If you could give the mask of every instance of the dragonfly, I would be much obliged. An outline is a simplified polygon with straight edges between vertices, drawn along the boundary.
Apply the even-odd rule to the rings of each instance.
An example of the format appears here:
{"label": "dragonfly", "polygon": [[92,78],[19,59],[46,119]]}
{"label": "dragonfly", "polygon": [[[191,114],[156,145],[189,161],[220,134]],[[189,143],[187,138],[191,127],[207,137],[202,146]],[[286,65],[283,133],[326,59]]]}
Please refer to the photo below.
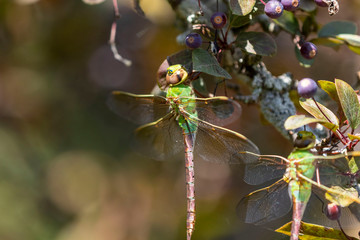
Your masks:
{"label": "dragonfly", "polygon": [[244,151],[259,153],[257,146],[244,136],[237,132],[226,129],[220,126],[236,121],[241,113],[241,106],[227,97],[196,98],[193,90],[188,81],[188,73],[182,65],[172,65],[167,70],[165,81],[168,85],[166,97],[151,95],[137,95],[119,91],[113,91],[108,100],[109,108],[122,117],[138,124],[145,124],[136,129],[135,134],[138,143],[150,157],[160,160],[172,159],[181,152],[185,153],[186,196],[187,200],[187,215],[186,226],[187,240],[190,240],[195,228],[195,207],[194,158],[201,158],[207,161],[232,164],[251,162],[255,161],[256,156],[240,154]]}
{"label": "dragonfly", "polygon": [[[291,240],[295,240],[299,239],[300,225],[307,205],[313,190],[329,196],[335,201],[345,200],[349,203],[360,203],[359,196],[352,191],[347,191],[341,188],[334,188],[325,186],[320,183],[321,178],[316,181],[312,180],[316,174],[317,164],[320,160],[328,160],[342,158],[347,155],[342,154],[331,156],[317,156],[309,151],[315,144],[315,137],[311,132],[301,131],[298,134],[294,144],[295,148],[287,158],[274,155],[261,155],[253,154],[248,152],[243,154],[250,154],[258,156],[258,161],[252,163],[247,165],[244,178],[245,182],[255,185],[260,184],[272,179],[279,178],[282,173],[282,178],[270,186],[260,189],[249,194],[240,201],[237,207],[237,213],[246,223],[263,224],[281,217],[288,213],[292,207],[292,213]],[[360,152],[349,152],[348,155],[360,156]]]}

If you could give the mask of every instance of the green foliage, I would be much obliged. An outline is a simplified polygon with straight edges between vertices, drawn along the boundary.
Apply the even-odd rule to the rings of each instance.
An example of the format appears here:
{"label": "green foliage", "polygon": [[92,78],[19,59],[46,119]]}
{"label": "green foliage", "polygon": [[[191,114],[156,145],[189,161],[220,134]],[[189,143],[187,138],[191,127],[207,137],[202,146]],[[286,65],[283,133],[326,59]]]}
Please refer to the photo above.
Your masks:
{"label": "green foliage", "polygon": [[230,6],[233,14],[239,15],[242,16],[248,15],[253,9],[254,5],[255,7],[256,0],[230,0]]}
{"label": "green foliage", "polygon": [[241,48],[244,51],[251,54],[254,54],[262,56],[272,56],[276,54],[277,48],[276,44],[272,37],[269,34],[261,32],[246,32],[237,36],[236,42],[237,46]]}
{"label": "green foliage", "polygon": [[226,78],[227,79],[231,79],[231,75],[224,70],[219,64],[219,63],[215,58],[214,56],[211,56],[209,52],[205,50],[201,49],[196,49],[192,51],[193,70],[196,71],[206,73],[213,76],[218,77]]}
{"label": "green foliage", "polygon": [[[323,240],[348,240],[347,236],[344,235],[342,231],[331,228],[313,224],[309,223],[301,222],[301,234],[299,237],[300,240],[316,240],[314,239]],[[291,228],[292,222],[290,222],[277,229],[274,231],[290,236],[291,234]],[[349,239],[355,240],[357,239],[352,237]]]}

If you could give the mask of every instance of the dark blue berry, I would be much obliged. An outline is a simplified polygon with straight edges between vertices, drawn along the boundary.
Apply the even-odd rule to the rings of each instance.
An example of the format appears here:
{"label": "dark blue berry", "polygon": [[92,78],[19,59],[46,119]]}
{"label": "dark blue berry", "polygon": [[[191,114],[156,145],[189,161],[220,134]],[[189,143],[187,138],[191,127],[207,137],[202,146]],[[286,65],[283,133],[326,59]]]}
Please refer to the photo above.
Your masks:
{"label": "dark blue berry", "polygon": [[284,9],[288,11],[293,11],[298,8],[300,1],[301,0],[281,0],[281,4],[282,4]]}
{"label": "dark blue berry", "polygon": [[326,3],[322,0],[314,0],[317,5],[321,7],[328,7],[327,3]]}
{"label": "dark blue berry", "polygon": [[316,56],[317,52],[317,48],[316,45],[310,42],[305,42],[301,47],[300,51],[302,56],[307,59],[312,59]]}
{"label": "dark blue berry", "polygon": [[223,27],[224,27],[225,23],[226,25],[227,19],[225,13],[221,12],[217,12],[212,15],[210,20],[212,24],[215,29],[219,29]]}
{"label": "dark blue berry", "polygon": [[185,41],[186,45],[190,48],[194,48],[192,49],[198,48],[200,47],[202,43],[202,39],[200,35],[196,33],[191,33],[186,36]]}
{"label": "dark blue berry", "polygon": [[271,18],[277,18],[281,16],[283,11],[283,6],[279,1],[275,0],[271,0],[265,4],[265,8],[264,10],[266,15]]}
{"label": "dark blue berry", "polygon": [[327,217],[331,220],[338,220],[340,218],[341,214],[341,208],[337,205],[334,203],[331,203],[327,204],[327,205],[325,209],[325,213]]}
{"label": "dark blue berry", "polygon": [[316,94],[317,90],[318,87],[316,83],[313,79],[309,78],[303,78],[303,79],[299,81],[297,88],[298,94],[302,97],[306,98],[310,98],[314,96]]}

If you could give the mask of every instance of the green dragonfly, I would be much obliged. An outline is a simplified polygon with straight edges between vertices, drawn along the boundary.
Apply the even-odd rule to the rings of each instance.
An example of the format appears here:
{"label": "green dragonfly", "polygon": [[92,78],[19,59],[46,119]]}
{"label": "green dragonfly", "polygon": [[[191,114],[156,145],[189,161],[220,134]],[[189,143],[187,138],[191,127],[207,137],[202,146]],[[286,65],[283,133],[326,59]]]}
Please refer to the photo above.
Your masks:
{"label": "green dragonfly", "polygon": [[165,97],[150,95],[136,95],[124,92],[114,91],[109,98],[108,104],[113,111],[122,117],[138,124],[145,124],[137,129],[135,133],[138,143],[150,157],[161,160],[170,159],[181,152],[185,153],[187,208],[187,239],[190,240],[194,230],[195,220],[195,198],[194,175],[194,157],[217,163],[244,163],[256,161],[257,156],[240,154],[244,151],[259,153],[258,148],[246,137],[236,132],[220,127],[236,120],[240,116],[241,108],[239,104],[226,97],[202,98],[196,98],[192,88],[187,82],[188,72],[180,65],[174,65],[167,68],[166,82],[169,86]]}
{"label": "green dragonfly", "polygon": [[[342,158],[346,155],[342,154],[331,156],[317,156],[308,151],[315,145],[315,136],[310,132],[300,131],[295,142],[295,148],[287,158],[273,155],[259,155],[248,152],[244,153],[258,156],[258,161],[248,164],[247,163],[244,179],[247,183],[255,185],[263,183],[269,180],[277,178],[282,175],[282,178],[270,186],[260,189],[249,194],[240,201],[237,207],[238,214],[246,223],[261,224],[274,220],[283,216],[289,212],[292,205],[293,211],[292,220],[291,235],[290,239],[295,240],[299,239],[300,225],[306,207],[313,190],[319,192],[328,199],[340,205],[346,206],[352,203],[360,203],[359,197],[356,191],[348,191],[342,188],[330,187],[320,184],[321,178],[316,181],[312,180],[316,172],[316,166],[321,160],[328,161],[335,159]],[[360,152],[350,152],[348,155],[356,156],[360,156]]]}

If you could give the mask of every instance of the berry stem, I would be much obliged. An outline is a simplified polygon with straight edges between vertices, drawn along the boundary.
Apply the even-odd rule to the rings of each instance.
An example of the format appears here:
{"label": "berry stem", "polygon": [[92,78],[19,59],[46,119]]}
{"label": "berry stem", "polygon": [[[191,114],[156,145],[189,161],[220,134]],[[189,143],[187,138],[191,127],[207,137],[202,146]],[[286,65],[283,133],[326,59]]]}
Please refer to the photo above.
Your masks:
{"label": "berry stem", "polygon": [[339,219],[337,219],[337,222],[341,231],[344,235],[346,238],[346,239],[351,240],[351,238],[347,235],[343,229]]}

